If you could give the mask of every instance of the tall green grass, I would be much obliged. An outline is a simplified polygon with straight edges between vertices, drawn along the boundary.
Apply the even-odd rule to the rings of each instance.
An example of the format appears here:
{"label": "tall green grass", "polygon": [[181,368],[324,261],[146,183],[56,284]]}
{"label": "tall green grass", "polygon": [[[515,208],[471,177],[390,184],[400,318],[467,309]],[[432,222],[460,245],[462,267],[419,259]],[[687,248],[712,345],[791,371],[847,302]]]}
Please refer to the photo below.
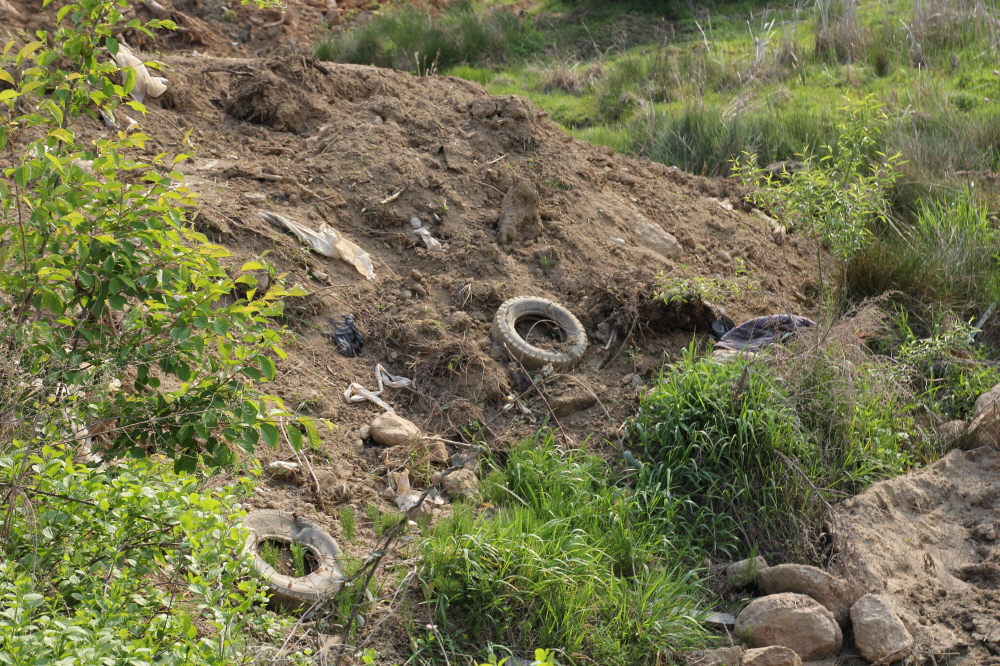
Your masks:
{"label": "tall green grass", "polygon": [[982,314],[991,303],[1000,299],[1000,235],[990,220],[986,208],[975,203],[971,191],[947,202],[930,200],[921,203],[915,224],[909,227],[883,229],[877,241],[860,253],[847,265],[841,290],[848,304],[889,293],[910,311],[925,317],[933,310],[949,310],[963,319]]}
{"label": "tall green grass", "polygon": [[871,482],[899,474],[912,465],[932,458],[934,453],[921,447],[912,406],[892,381],[895,375],[876,359],[850,359],[836,346],[817,348],[786,363],[767,361],[719,363],[711,359],[698,359],[692,347],[678,364],[668,370],[641,404],[631,428],[632,437],[642,445],[648,463],[642,470],[637,486],[669,488],[672,497],[684,497],[698,514],[684,517],[685,522],[713,527],[700,546],[727,557],[756,550],[784,558],[802,558],[804,547],[821,522],[826,502],[838,493],[859,491]]}
{"label": "tall green grass", "polygon": [[588,662],[620,666],[658,663],[665,651],[691,649],[707,640],[698,620],[699,604],[705,592],[699,581],[698,551],[692,548],[691,524],[679,518],[699,514],[695,507],[680,510],[684,502],[655,487],[638,491],[616,484],[607,465],[598,457],[556,447],[551,432],[515,447],[505,466],[490,473],[483,482],[483,498],[496,507],[484,515],[467,506],[456,506],[453,516],[439,523],[424,546],[424,580],[431,584],[440,609],[479,645],[489,642],[521,646],[543,645],[587,657]]}
{"label": "tall green grass", "polygon": [[523,55],[536,49],[539,43],[538,34],[512,14],[505,11],[488,11],[472,0],[458,0],[439,13],[434,13],[427,8],[411,4],[394,5],[368,23],[342,33],[325,35],[316,45],[315,54],[318,59],[393,68],[422,74],[431,71],[441,71],[463,64],[497,64],[514,54]]}

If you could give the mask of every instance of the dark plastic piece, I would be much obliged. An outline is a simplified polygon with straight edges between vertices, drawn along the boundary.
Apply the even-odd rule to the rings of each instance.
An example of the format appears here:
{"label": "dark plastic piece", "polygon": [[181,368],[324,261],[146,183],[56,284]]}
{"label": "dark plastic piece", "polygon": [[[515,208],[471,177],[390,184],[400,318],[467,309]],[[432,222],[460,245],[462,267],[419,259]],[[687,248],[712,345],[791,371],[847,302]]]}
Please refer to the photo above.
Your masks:
{"label": "dark plastic piece", "polygon": [[330,322],[336,327],[333,334],[328,334],[341,354],[346,357],[355,357],[359,355],[363,349],[364,341],[359,331],[351,314],[345,314],[341,325],[337,327],[335,318],[330,318]]}
{"label": "dark plastic piece", "polygon": [[710,326],[711,334],[716,341],[719,341],[724,335],[735,327],[735,324],[733,320],[724,314],[712,322]]}

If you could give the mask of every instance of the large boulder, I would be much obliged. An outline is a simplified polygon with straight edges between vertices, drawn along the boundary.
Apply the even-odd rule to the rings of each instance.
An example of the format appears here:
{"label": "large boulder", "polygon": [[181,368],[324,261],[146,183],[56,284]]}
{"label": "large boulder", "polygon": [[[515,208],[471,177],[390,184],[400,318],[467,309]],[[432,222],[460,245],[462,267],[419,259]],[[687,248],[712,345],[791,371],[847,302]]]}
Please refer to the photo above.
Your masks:
{"label": "large boulder", "polygon": [[738,616],[735,628],[736,635],[741,637],[753,647],[784,646],[796,652],[803,661],[819,660],[836,654],[841,648],[843,637],[842,632],[832,613],[812,598],[802,594],[782,593],[759,598],[750,603]]}
{"label": "large boulder", "polygon": [[412,440],[419,436],[421,432],[417,425],[391,411],[385,413],[373,420],[370,424],[370,437],[376,442],[384,446],[396,446]]}
{"label": "large boulder", "polygon": [[911,654],[914,643],[914,639],[896,613],[891,601],[882,595],[867,594],[851,607],[850,614],[853,626],[856,646],[863,657],[871,663],[888,664],[904,659]]}
{"label": "large boulder", "polygon": [[752,559],[744,559],[729,565],[726,570],[726,579],[728,586],[732,589],[739,589],[756,583],[758,573],[769,567],[764,557],[758,556]]}
{"label": "large boulder", "polygon": [[864,593],[862,589],[854,584],[835,577],[820,569],[811,566],[795,564],[783,564],[764,569],[757,574],[757,583],[761,590],[767,594],[776,594],[788,592],[807,595],[821,604],[831,612],[840,626],[846,627],[850,619],[850,608]]}
{"label": "large boulder", "polygon": [[784,646],[770,646],[768,647],[751,649],[744,652],[741,666],[802,666],[803,663],[800,657],[792,650]]}

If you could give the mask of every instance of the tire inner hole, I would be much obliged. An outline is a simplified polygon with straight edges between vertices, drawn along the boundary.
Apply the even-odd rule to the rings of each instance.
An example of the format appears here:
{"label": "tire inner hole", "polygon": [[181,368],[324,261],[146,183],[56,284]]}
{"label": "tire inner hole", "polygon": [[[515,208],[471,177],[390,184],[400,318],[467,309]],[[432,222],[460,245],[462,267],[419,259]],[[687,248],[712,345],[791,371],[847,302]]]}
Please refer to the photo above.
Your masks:
{"label": "tire inner hole", "polygon": [[566,333],[553,319],[540,315],[527,314],[516,320],[514,327],[518,335],[531,346],[547,351],[562,351],[566,346]]}
{"label": "tire inner hole", "polygon": [[258,551],[262,559],[277,572],[282,575],[298,578],[308,576],[319,568],[319,561],[315,554],[309,546],[277,538],[263,539],[259,544]]}

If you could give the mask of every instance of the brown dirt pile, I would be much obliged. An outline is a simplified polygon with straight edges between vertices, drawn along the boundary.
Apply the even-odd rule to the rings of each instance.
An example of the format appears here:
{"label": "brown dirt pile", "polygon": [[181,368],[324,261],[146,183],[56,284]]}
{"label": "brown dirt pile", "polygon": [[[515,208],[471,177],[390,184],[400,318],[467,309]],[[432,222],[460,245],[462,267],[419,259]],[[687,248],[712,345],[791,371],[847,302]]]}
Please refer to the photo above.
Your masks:
{"label": "brown dirt pile", "polygon": [[840,573],[852,577],[870,590],[892,597],[905,624],[916,640],[914,652],[917,663],[965,666],[1000,663],[1000,451],[990,446],[969,451],[955,450],[924,470],[881,483],[840,505],[833,533]]}

